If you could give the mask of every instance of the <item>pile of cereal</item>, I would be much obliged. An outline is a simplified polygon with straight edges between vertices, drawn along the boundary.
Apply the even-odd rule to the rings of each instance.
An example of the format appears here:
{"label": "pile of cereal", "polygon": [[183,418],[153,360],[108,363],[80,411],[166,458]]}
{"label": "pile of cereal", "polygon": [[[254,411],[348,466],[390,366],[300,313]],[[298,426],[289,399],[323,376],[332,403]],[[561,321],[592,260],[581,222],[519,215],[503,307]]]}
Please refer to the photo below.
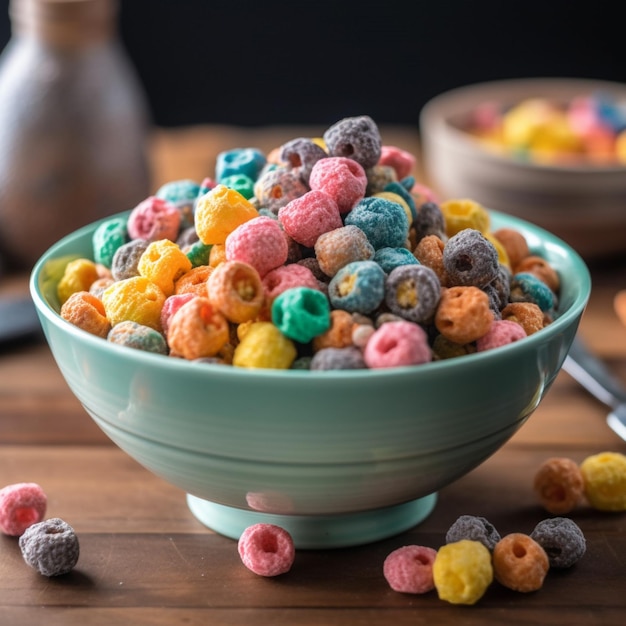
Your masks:
{"label": "pile of cereal", "polygon": [[483,145],[489,149],[521,160],[547,164],[595,164],[626,165],[626,105],[607,93],[593,93],[588,95],[581,95],[565,102],[559,102],[541,97],[527,98],[510,107],[494,102],[481,103],[471,114],[466,130],[480,140]]}
{"label": "pile of cereal", "polygon": [[532,253],[521,233],[507,227],[492,231],[488,210],[471,199],[453,199],[443,202],[411,176],[416,157],[396,147],[384,145],[377,126],[369,116],[340,119],[319,138],[295,138],[266,155],[254,148],[235,149],[218,154],[214,179],[170,181],[124,216],[113,217],[99,224],[93,236],[93,258],[78,258],[68,263],[57,289],[62,318],[89,332],[117,344],[183,359],[252,368],[328,370],[378,368],[414,365],[496,348],[537,332],[554,319],[561,277],[544,259]]}

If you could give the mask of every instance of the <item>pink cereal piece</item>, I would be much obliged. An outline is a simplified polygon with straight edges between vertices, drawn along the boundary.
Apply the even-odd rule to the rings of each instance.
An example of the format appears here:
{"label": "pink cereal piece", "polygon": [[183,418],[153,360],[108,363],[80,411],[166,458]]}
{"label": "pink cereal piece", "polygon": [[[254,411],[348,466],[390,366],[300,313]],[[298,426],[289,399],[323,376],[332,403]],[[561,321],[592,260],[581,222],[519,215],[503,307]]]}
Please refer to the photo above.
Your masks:
{"label": "pink cereal piece", "polygon": [[496,348],[519,340],[527,336],[526,332],[520,324],[511,320],[494,320],[491,324],[489,329],[486,334],[476,340],[476,347],[478,352]]}
{"label": "pink cereal piece", "polygon": [[167,334],[169,323],[173,316],[183,305],[196,296],[196,293],[192,292],[184,292],[186,293],[176,294],[167,297],[161,310],[161,324],[164,336]]}
{"label": "pink cereal piece", "polygon": [[291,535],[285,530],[279,526],[267,523],[257,523],[245,529],[238,542],[238,551],[244,565],[254,573],[262,576],[271,577],[286,573],[290,570],[295,558],[295,548]]}
{"label": "pink cereal piece", "polygon": [[429,346],[426,332],[417,324],[405,321],[384,322],[371,336],[364,347],[364,358],[366,365],[370,368],[383,368],[415,365],[432,361],[432,352]]}
{"label": "pink cereal piece", "polygon": [[241,261],[254,267],[262,278],[271,270],[282,265],[286,262],[289,251],[289,246],[284,233],[276,220],[267,216],[258,216],[247,221],[237,227],[226,237],[225,248],[226,259],[230,261]]}
{"label": "pink cereal piece", "polygon": [[151,242],[163,239],[176,240],[180,226],[181,214],[173,204],[161,198],[150,196],[141,202],[131,211],[127,223],[128,234],[133,239],[143,239]]}
{"label": "pink cereal piece", "polygon": [[432,568],[437,552],[434,548],[416,545],[408,545],[399,548],[390,553],[386,558],[383,565],[384,576],[391,588],[395,591],[404,593],[421,594],[431,591],[435,586],[433,578]]}
{"label": "pink cereal piece", "polygon": [[335,200],[340,213],[347,213],[364,197],[368,183],[366,173],[362,166],[355,160],[344,157],[329,157],[318,160],[312,168],[309,180],[309,185],[312,190],[324,192]]}
{"label": "pink cereal piece", "polygon": [[300,197],[293,200],[279,209],[278,217],[286,233],[295,241],[307,247],[313,247],[318,237],[322,234],[343,226],[341,216],[336,202],[330,195],[318,190],[310,190]]}
{"label": "pink cereal piece", "polygon": [[306,287],[319,290],[319,282],[311,270],[306,266],[294,263],[281,266],[272,270],[265,275],[262,281],[267,299],[271,301],[286,290],[295,287]]}
{"label": "pink cereal piece", "polygon": [[0,491],[0,531],[7,535],[14,536],[21,536],[31,525],[41,522],[44,518],[47,506],[47,497],[40,484],[29,482],[24,482],[5,486]]}
{"label": "pink cereal piece", "polygon": [[414,198],[415,202],[418,207],[422,204],[426,202],[433,202],[439,204],[439,199],[436,193],[429,187],[423,184],[416,182],[411,189],[411,194]]}
{"label": "pink cereal piece", "polygon": [[416,163],[416,159],[414,155],[400,148],[393,146],[383,145],[381,148],[381,155],[378,164],[392,167],[395,171],[399,181],[410,175]]}

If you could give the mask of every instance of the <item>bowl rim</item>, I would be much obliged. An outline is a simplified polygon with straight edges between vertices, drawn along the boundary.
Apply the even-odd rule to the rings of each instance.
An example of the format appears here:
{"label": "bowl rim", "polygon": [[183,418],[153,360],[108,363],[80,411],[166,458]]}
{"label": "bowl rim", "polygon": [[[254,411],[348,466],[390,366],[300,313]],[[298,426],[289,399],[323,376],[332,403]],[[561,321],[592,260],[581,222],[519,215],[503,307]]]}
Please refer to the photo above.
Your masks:
{"label": "bowl rim", "polygon": [[[501,90],[508,91],[514,89],[535,91],[549,88],[553,90],[565,88],[584,91],[603,90],[621,94],[626,102],[626,85],[615,81],[577,77],[573,78],[563,77],[525,77],[481,82],[465,85],[447,90],[436,95],[424,104],[419,115],[419,124],[422,136],[431,135],[438,130],[450,141],[454,142],[466,152],[471,152],[474,157],[478,154],[488,162],[500,164],[510,164],[530,171],[562,173],[581,175],[603,175],[626,174],[626,164],[595,164],[591,167],[584,163],[570,163],[566,164],[540,163],[515,159],[505,154],[499,154],[485,149],[466,132],[451,123],[450,116],[470,111],[473,105],[452,106],[467,99],[479,101],[486,99],[483,94]],[[521,95],[512,100],[518,102]]]}
{"label": "bowl rim", "polygon": [[561,253],[560,257],[569,259],[568,264],[576,275],[579,288],[571,305],[543,329],[519,341],[491,350],[471,354],[460,357],[429,362],[413,366],[351,370],[316,370],[245,368],[209,363],[199,364],[195,362],[117,345],[89,333],[63,319],[42,292],[42,283],[46,279],[47,265],[52,261],[79,258],[78,254],[68,254],[64,251],[71,243],[92,235],[99,224],[128,215],[130,211],[119,213],[84,226],[70,233],[51,246],[34,265],[29,278],[29,290],[44,331],[47,336],[45,320],[76,341],[96,350],[109,350],[125,359],[134,361],[138,367],[149,366],[189,374],[201,372],[214,377],[238,377],[243,380],[251,375],[258,380],[267,379],[283,381],[298,379],[309,380],[313,384],[322,380],[362,380],[364,383],[375,378],[402,377],[414,378],[422,372],[434,373],[440,370],[453,371],[490,360],[506,359],[509,354],[537,348],[549,338],[557,336],[574,322],[578,323],[590,297],[591,289],[591,277],[588,267],[579,254],[568,244],[543,228],[514,216],[488,209],[492,222],[499,227],[504,225],[529,233],[543,245]]}

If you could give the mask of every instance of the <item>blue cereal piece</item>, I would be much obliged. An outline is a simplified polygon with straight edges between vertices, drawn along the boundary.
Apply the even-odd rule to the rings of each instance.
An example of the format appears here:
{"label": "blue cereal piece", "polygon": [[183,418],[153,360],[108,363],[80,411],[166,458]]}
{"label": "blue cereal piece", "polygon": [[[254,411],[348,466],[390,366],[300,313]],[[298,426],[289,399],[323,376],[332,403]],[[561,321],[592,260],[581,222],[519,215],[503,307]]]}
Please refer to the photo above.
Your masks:
{"label": "blue cereal piece", "polygon": [[328,298],[319,290],[306,287],[293,287],[284,291],[276,297],[272,304],[271,314],[273,323],[286,337],[301,343],[307,343],[317,336],[325,332],[330,326],[330,309]]}
{"label": "blue cereal piece", "polygon": [[216,160],[215,175],[217,182],[222,183],[223,178],[238,174],[243,174],[255,181],[266,163],[266,157],[259,149],[253,148],[238,148],[219,153]]}
{"label": "blue cereal piece", "polygon": [[372,246],[376,249],[387,247],[395,248],[404,246],[408,237],[409,227],[408,218],[404,209],[400,204],[380,197],[365,197],[355,205],[345,218],[344,224],[358,226],[366,235]]}
{"label": "blue cereal piece", "polygon": [[115,217],[102,222],[95,230],[92,237],[92,242],[94,261],[103,265],[108,268],[111,268],[113,257],[117,249],[123,245],[128,240],[128,232],[125,218],[119,217]]}
{"label": "blue cereal piece", "polygon": [[200,193],[202,187],[196,182],[189,179],[183,179],[181,180],[171,181],[162,185],[156,192],[155,196],[177,205],[181,203],[185,204],[194,202]]}
{"label": "blue cereal piece", "polygon": [[417,208],[413,197],[411,194],[401,182],[396,181],[392,181],[385,186],[384,191],[394,193],[400,196],[407,204],[409,206],[413,221],[417,216]]}
{"label": "blue cereal piece", "polygon": [[232,174],[221,179],[221,184],[237,191],[248,200],[254,196],[254,180],[245,174]]}
{"label": "blue cereal piece", "polygon": [[388,274],[395,268],[402,265],[413,264],[419,264],[419,262],[409,249],[401,247],[395,248],[387,247],[377,249],[374,255],[373,260],[378,263],[386,274]]}
{"label": "blue cereal piece", "polygon": [[328,286],[328,296],[333,308],[345,310],[349,312],[367,314],[375,311],[384,299],[385,291],[385,273],[377,263],[371,260],[352,262],[340,269],[331,280]]}
{"label": "blue cereal piece", "polygon": [[115,325],[108,333],[107,340],[113,343],[140,350],[164,355],[168,355],[168,347],[164,336],[156,330],[148,326],[129,320],[125,320]]}
{"label": "blue cereal piece", "polygon": [[509,298],[511,302],[534,302],[544,312],[549,312],[555,307],[555,296],[551,289],[541,280],[534,275],[526,272],[522,272],[514,275],[511,282],[510,294]]}
{"label": "blue cereal piece", "polygon": [[378,127],[371,117],[365,115],[354,117],[345,118],[335,123],[324,132],[323,136],[328,152],[331,156],[345,157],[354,159],[366,170],[375,166],[380,159],[382,148],[381,136]]}

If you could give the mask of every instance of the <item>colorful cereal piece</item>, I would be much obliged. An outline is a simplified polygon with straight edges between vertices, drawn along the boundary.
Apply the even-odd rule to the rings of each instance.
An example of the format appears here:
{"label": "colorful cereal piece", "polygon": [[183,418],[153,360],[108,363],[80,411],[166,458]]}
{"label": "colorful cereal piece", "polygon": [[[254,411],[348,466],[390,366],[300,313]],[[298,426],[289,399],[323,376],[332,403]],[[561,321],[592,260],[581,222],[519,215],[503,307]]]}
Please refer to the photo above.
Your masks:
{"label": "colorful cereal piece", "polygon": [[37,570],[40,574],[48,577],[62,575],[71,571],[78,561],[80,551],[78,538],[73,528],[60,518],[52,518],[32,525],[19,538],[20,549],[25,562],[31,567]]}
{"label": "colorful cereal piece", "polygon": [[280,151],[280,160],[286,163],[288,167],[296,171],[298,175],[305,184],[309,184],[310,175],[315,164],[320,160],[328,156],[324,149],[311,139],[300,137],[291,140],[281,146]]}
{"label": "colorful cereal piece", "polygon": [[263,277],[262,282],[266,299],[269,304],[281,293],[292,287],[307,287],[313,289],[320,289],[318,280],[309,267],[299,263],[291,263],[289,264],[280,266],[269,272]]}
{"label": "colorful cereal piece", "polygon": [[208,265],[200,265],[202,266],[193,267],[189,270],[185,272],[178,278],[174,281],[174,294],[181,294],[191,292],[197,295],[206,297],[208,296],[207,285],[208,278],[213,272],[214,268]]}
{"label": "colorful cereal piece", "polygon": [[258,211],[246,198],[237,191],[229,188],[221,184],[219,184],[198,199],[195,212],[195,226],[200,241],[207,245],[218,244],[223,244],[230,233],[242,224],[258,216]]}
{"label": "colorful cereal piece", "polygon": [[128,236],[132,239],[144,239],[150,241],[154,241],[162,239],[168,239],[176,241],[181,223],[181,214],[175,205],[161,198],[150,196],[138,204],[131,212],[127,221]]}
{"label": "colorful cereal piece", "polygon": [[47,506],[47,497],[43,489],[39,484],[31,482],[25,482],[7,485],[0,490],[0,532],[10,536],[21,536],[29,526],[39,522],[44,518]]}
{"label": "colorful cereal piece", "polygon": [[429,267],[419,264],[408,264],[396,267],[388,275],[385,282],[385,303],[392,313],[412,322],[419,323],[424,323],[432,319],[440,299],[441,287],[439,280],[435,272]]}
{"label": "colorful cereal piece", "polygon": [[190,360],[206,357],[213,357],[220,351],[229,340],[229,327],[226,319],[211,302],[208,298],[196,296],[181,306],[174,315],[170,318],[168,328],[168,341],[171,355],[181,357]]}
{"label": "colorful cereal piece", "polygon": [[494,320],[490,326],[487,332],[476,340],[476,347],[478,352],[494,349],[520,340],[527,336],[523,327],[514,321],[506,320]]}
{"label": "colorful cereal piece", "polygon": [[366,196],[374,195],[383,191],[387,185],[391,182],[397,181],[397,176],[395,171],[391,166],[377,165],[366,170],[367,181]]}
{"label": "colorful cereal piece", "polygon": [[295,557],[295,549],[292,537],[286,530],[277,525],[266,523],[258,523],[245,528],[238,541],[238,552],[243,563],[250,571],[261,576],[270,577],[277,576],[288,572],[292,567]]}
{"label": "colorful cereal piece", "polygon": [[526,272],[514,274],[512,279],[510,300],[513,302],[534,302],[544,313],[552,310],[555,305],[555,297],[553,292],[543,281],[533,274]]}
{"label": "colorful cereal piece", "polygon": [[545,259],[536,255],[529,254],[518,262],[514,267],[515,273],[528,273],[532,274],[545,283],[554,293],[558,293],[560,286],[560,278],[556,269],[549,264]]}
{"label": "colorful cereal piece", "polygon": [[191,263],[193,268],[204,265],[209,265],[210,253],[213,246],[205,244],[197,238],[197,234],[194,227],[193,232],[197,239],[188,245],[187,245],[179,239],[177,243],[184,251]]}
{"label": "colorful cereal piece", "polygon": [[439,548],[432,567],[434,584],[440,599],[453,604],[470,605],[476,604],[482,597],[492,582],[493,578],[493,571],[490,552],[481,542],[464,539],[459,541],[447,544]]}
{"label": "colorful cereal piece", "polygon": [[332,277],[343,267],[352,262],[370,260],[375,256],[374,248],[363,231],[355,225],[345,225],[321,234],[315,242],[314,247],[315,256],[321,269],[327,276]]}
{"label": "colorful cereal piece", "polygon": [[137,267],[140,275],[146,278],[159,287],[166,296],[172,295],[175,290],[175,283],[180,277],[191,269],[191,262],[175,242],[168,239],[161,239],[150,243],[140,258]]}
{"label": "colorful cereal piece", "polygon": [[326,331],[330,326],[330,310],[327,296],[318,290],[305,287],[294,287],[283,292],[274,299],[271,312],[272,321],[277,328],[287,337],[301,343],[307,343],[317,336]]}
{"label": "colorful cereal piece", "polygon": [[580,469],[583,477],[585,494],[592,507],[601,511],[626,511],[626,455],[616,452],[605,451],[585,458],[581,464]]}
{"label": "colorful cereal piece", "polygon": [[225,261],[216,267],[210,275],[206,284],[209,299],[222,313],[230,322],[240,323],[254,319],[260,311],[265,299],[265,290],[257,270],[249,264],[238,261]]}
{"label": "colorful cereal piece", "polygon": [[408,212],[409,222],[411,223],[417,218],[417,206],[413,197],[402,182],[396,181],[392,181],[387,184],[384,189],[384,193],[390,193],[401,199],[405,203],[408,208]]}
{"label": "colorful cereal piece", "polygon": [[511,268],[515,270],[520,262],[530,255],[530,249],[524,235],[517,230],[512,228],[500,228],[492,232],[493,236],[500,242],[505,249],[508,257]]}
{"label": "colorful cereal piece", "polygon": [[67,321],[91,334],[104,338],[108,335],[111,325],[106,316],[106,312],[100,298],[87,291],[80,291],[74,293],[66,300],[61,308],[60,313],[61,317]]}
{"label": "colorful cereal piece", "polygon": [[492,243],[478,230],[471,228],[467,228],[457,232],[447,241],[443,250],[443,264],[450,285],[472,286],[483,287],[491,282],[497,277],[499,270],[499,262],[497,252]]}
{"label": "colorful cereal piece", "polygon": [[225,243],[226,260],[243,262],[254,267],[261,277],[265,276],[269,271],[284,264],[288,254],[288,244],[284,234],[276,220],[265,216],[259,216],[245,222],[233,230],[228,236]]}
{"label": "colorful cereal piece", "polygon": [[454,543],[463,539],[480,542],[487,548],[492,551],[501,538],[500,534],[493,525],[485,517],[470,515],[460,515],[450,527],[446,534],[446,543]]}
{"label": "colorful cereal piece", "polygon": [[361,165],[353,159],[342,157],[328,157],[317,161],[312,168],[309,181],[310,188],[325,193],[333,198],[341,214],[349,212],[357,202],[364,198],[368,182],[365,171]]}
{"label": "colorful cereal piece", "polygon": [[331,156],[346,157],[356,160],[365,170],[376,165],[380,160],[382,149],[382,143],[379,130],[372,117],[365,116],[350,117],[340,120],[331,126],[324,132],[323,137],[328,152]]}
{"label": "colorful cereal piece", "polygon": [[354,346],[336,347],[329,346],[321,349],[314,353],[309,364],[309,369],[318,371],[331,370],[345,370],[364,369],[367,367],[361,350]]}
{"label": "colorful cereal piece", "polygon": [[416,159],[414,155],[407,151],[395,146],[387,145],[382,145],[378,164],[393,167],[396,173],[397,179],[401,180],[410,175],[416,163]]}
{"label": "colorful cereal piece", "polygon": [[108,318],[112,326],[124,320],[128,320],[147,325],[159,331],[161,330],[160,320],[162,307],[165,301],[166,296],[158,286],[143,276],[137,276],[114,283],[103,292],[102,301]]}
{"label": "colorful cereal piece", "polygon": [[416,365],[432,361],[432,353],[428,343],[427,334],[420,325],[405,321],[395,321],[382,324],[370,337],[364,349],[364,359],[368,367],[373,369]]}
{"label": "colorful cereal piece", "polygon": [[535,475],[533,485],[534,492],[542,506],[551,514],[558,515],[569,513],[582,503],[584,499],[584,481],[579,465],[571,459],[564,457],[550,457],[542,463]]}
{"label": "colorful cereal piece", "polygon": [[297,356],[297,352],[294,343],[282,334],[279,329],[270,322],[254,322],[248,328],[235,349],[233,360],[233,365],[238,367],[280,369],[289,369]]}
{"label": "colorful cereal piece", "polygon": [[433,577],[433,564],[437,555],[437,551],[429,547],[417,545],[408,545],[396,549],[387,556],[383,564],[383,574],[390,587],[395,591],[403,593],[421,594],[429,592],[435,588]]}
{"label": "colorful cereal piece", "polygon": [[409,231],[409,221],[403,207],[398,203],[379,197],[366,197],[355,205],[355,206],[345,217],[344,224],[358,226],[365,234],[375,250],[383,247],[400,247],[406,244]]}
{"label": "colorful cereal piece", "polygon": [[260,206],[266,209],[276,216],[282,207],[309,191],[308,185],[302,181],[297,171],[284,167],[277,167],[266,171],[256,180],[254,189],[256,198]]}
{"label": "colorful cereal piece", "polygon": [[100,263],[110,269],[114,255],[118,248],[126,242],[128,237],[127,220],[122,217],[113,217],[99,224],[95,230],[92,237],[93,256],[95,263]]}
{"label": "colorful cereal piece", "polygon": [[462,230],[469,229],[473,229],[483,233],[489,231],[490,224],[490,220],[488,212],[482,205],[475,201],[470,199],[451,199],[443,202],[439,205],[444,217],[446,226],[446,233],[448,237],[452,237]]}
{"label": "colorful cereal piece", "polygon": [[312,345],[314,352],[330,347],[339,348],[349,347],[353,345],[352,335],[355,324],[354,318],[349,312],[339,309],[330,310],[330,324],[328,329],[322,333],[314,337]]}
{"label": "colorful cereal piece", "polygon": [[502,538],[496,545],[492,553],[494,575],[497,581],[509,589],[525,593],[535,591],[541,588],[550,566],[548,557],[544,549],[528,535],[521,533],[511,533]]}
{"label": "colorful cereal piece", "polygon": [[444,241],[438,236],[433,234],[424,236],[417,244],[413,252],[414,255],[421,264],[431,268],[437,275],[440,281],[443,286],[448,286],[448,281],[446,272],[443,263],[443,252],[445,245]]}
{"label": "colorful cereal piece", "polygon": [[508,302],[501,311],[502,320],[507,320],[515,322],[521,325],[528,336],[540,330],[545,326],[545,317],[538,305],[533,302]]}
{"label": "colorful cereal piece", "polygon": [[61,305],[75,292],[84,291],[88,291],[92,283],[99,278],[98,269],[95,263],[89,259],[85,258],[79,258],[69,262],[65,267],[63,274],[57,286],[57,296]]}
{"label": "colorful cereal piece", "polygon": [[150,243],[147,239],[134,239],[124,243],[116,249],[110,265],[112,276],[117,281],[139,275],[138,264],[141,257]]}
{"label": "colorful cereal piece", "polygon": [[326,193],[316,190],[311,190],[280,208],[278,213],[278,217],[286,233],[297,242],[307,247],[313,247],[320,236],[325,233],[341,227],[342,222],[338,207],[334,199]]}
{"label": "colorful cereal piece", "polygon": [[340,269],[331,280],[328,287],[328,296],[333,308],[345,310],[349,312],[370,313],[376,309],[384,299],[385,291],[385,274],[377,263],[369,260],[365,261],[358,261],[350,263]]}
{"label": "colorful cereal piece", "polygon": [[566,568],[570,567],[580,560],[586,551],[586,540],[582,531],[577,524],[568,518],[560,517],[554,517],[539,522],[529,536],[540,545],[546,553],[551,567],[558,568]]}
{"label": "colorful cereal piece", "polygon": [[155,194],[156,197],[164,200],[175,205],[195,201],[200,194],[202,189],[201,185],[195,181],[190,179],[182,179],[168,182],[159,187]]}
{"label": "colorful cereal piece", "polygon": [[215,170],[215,176],[218,183],[222,183],[224,178],[234,175],[243,174],[255,181],[266,163],[266,158],[262,151],[256,148],[236,148],[229,150],[220,152],[217,156]]}
{"label": "colorful cereal piece", "polygon": [[403,265],[416,265],[420,263],[413,254],[407,248],[393,248],[385,247],[375,251],[373,258],[374,261],[379,264],[385,273],[388,274],[394,269]]}
{"label": "colorful cereal piece", "polygon": [[116,324],[110,331],[107,336],[107,340],[113,343],[131,348],[164,355],[168,354],[168,347],[164,337],[161,333],[150,327],[136,322],[127,320]]}
{"label": "colorful cereal piece", "polygon": [[184,292],[186,293],[172,295],[166,298],[162,307],[160,319],[163,335],[167,337],[169,322],[174,314],[179,310],[181,306],[196,296],[197,294],[193,292]]}
{"label": "colorful cereal piece", "polygon": [[438,331],[449,340],[463,345],[475,341],[480,337],[486,334],[494,320],[487,294],[475,286],[456,286],[442,290],[440,301],[435,316],[435,325]]}

